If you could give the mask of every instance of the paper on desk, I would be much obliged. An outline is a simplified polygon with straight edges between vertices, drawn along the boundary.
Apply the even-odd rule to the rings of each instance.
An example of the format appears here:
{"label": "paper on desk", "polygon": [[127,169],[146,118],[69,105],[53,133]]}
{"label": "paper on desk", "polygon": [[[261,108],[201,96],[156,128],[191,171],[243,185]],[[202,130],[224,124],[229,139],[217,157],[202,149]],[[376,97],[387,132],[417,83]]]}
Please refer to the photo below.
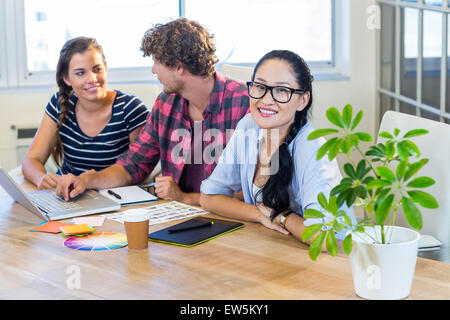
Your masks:
{"label": "paper on desk", "polygon": [[[180,202],[174,201],[165,203],[157,204],[146,207],[139,209],[145,210],[150,216],[149,221],[149,225],[158,224],[180,219],[184,219],[200,215],[207,214],[208,212],[197,207],[191,206]],[[104,215],[108,219],[119,222],[123,224],[124,222],[124,215],[126,211],[122,211],[120,212],[109,213]]]}
{"label": "paper on desk", "polygon": [[87,224],[91,226],[92,227],[97,227],[102,226],[105,220],[105,217],[101,216],[94,216],[92,217],[85,217],[73,218],[72,222],[75,224]]}
{"label": "paper on desk", "polygon": [[[132,186],[120,187],[101,190],[100,189],[99,193],[108,198],[124,206],[155,201],[159,198],[141,188],[135,185]],[[122,198],[118,200],[115,196],[108,193],[109,189]]]}

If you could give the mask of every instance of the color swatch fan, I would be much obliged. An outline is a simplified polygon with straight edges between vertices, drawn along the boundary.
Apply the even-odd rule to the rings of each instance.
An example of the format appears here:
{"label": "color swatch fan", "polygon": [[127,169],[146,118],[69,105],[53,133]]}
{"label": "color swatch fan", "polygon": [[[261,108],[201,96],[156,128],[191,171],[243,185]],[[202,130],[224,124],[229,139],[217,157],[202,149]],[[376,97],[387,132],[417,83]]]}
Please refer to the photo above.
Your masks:
{"label": "color swatch fan", "polygon": [[75,237],[69,238],[65,240],[64,245],[69,248],[77,250],[92,251],[102,251],[116,249],[127,245],[127,239],[125,234],[119,233],[95,233],[97,234],[92,234],[81,237]]}

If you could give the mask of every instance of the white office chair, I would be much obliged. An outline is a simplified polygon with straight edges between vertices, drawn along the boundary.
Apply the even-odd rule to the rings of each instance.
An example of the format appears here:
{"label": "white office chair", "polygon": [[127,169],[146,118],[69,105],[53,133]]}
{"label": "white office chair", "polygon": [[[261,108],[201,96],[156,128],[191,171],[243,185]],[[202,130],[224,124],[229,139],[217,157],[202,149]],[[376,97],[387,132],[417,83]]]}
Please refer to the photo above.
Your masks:
{"label": "white office chair", "polygon": [[[427,129],[429,133],[422,136],[410,138],[418,147],[422,154],[421,158],[426,158],[430,161],[419,171],[418,176],[429,176],[437,182],[432,186],[423,190],[433,195],[439,203],[439,209],[427,209],[419,206],[422,213],[423,221],[423,227],[420,233],[426,235],[432,235],[443,243],[442,247],[448,247],[450,244],[450,125],[402,113],[391,111],[387,111],[384,115],[380,127],[380,132],[385,131],[392,133],[395,128],[400,129],[400,135],[404,134],[410,130],[415,129]],[[402,226],[409,226],[405,220],[403,212],[399,210],[397,218],[396,224]]]}
{"label": "white office chair", "polygon": [[230,78],[236,80],[240,80],[245,82],[251,80],[252,72],[253,72],[253,68],[249,67],[238,66],[226,64],[222,64],[220,68],[221,73]]}

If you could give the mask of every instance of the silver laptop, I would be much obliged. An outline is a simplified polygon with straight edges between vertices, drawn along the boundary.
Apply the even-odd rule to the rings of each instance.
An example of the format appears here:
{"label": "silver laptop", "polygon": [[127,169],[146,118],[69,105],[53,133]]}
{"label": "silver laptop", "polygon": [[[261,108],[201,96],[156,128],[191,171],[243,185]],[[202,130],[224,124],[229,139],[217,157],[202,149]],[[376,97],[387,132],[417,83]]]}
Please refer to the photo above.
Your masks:
{"label": "silver laptop", "polygon": [[96,191],[92,190],[87,191],[72,201],[67,202],[56,195],[55,190],[42,190],[26,193],[9,175],[4,168],[0,167],[0,185],[10,194],[13,199],[32,212],[44,220],[58,220],[87,215],[119,210],[121,206],[116,202],[100,194]]}

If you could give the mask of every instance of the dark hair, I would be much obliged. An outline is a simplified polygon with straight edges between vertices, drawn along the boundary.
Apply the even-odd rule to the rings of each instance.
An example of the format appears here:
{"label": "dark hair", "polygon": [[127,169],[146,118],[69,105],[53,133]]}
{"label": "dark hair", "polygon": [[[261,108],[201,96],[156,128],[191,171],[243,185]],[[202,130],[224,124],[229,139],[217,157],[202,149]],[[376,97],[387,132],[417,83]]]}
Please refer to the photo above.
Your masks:
{"label": "dark hair", "polygon": [[216,47],[212,40],[214,36],[209,34],[207,30],[198,23],[185,18],[181,18],[164,24],[157,24],[152,28],[146,31],[142,40],[141,49],[144,53],[144,57],[151,55],[166,66],[172,68],[179,62],[192,74],[197,76],[206,77],[212,76],[215,72],[214,65],[219,61],[215,56]]}
{"label": "dark hair", "polygon": [[279,147],[272,157],[270,162],[277,160],[279,164],[277,172],[272,174],[264,186],[259,192],[262,192],[262,201],[265,206],[272,209],[271,218],[272,220],[279,214],[289,210],[290,203],[289,198],[288,187],[291,183],[294,172],[294,163],[289,151],[288,146],[297,135],[300,130],[307,122],[308,111],[311,107],[313,101],[312,90],[312,84],[313,78],[309,68],[305,61],[300,56],[293,52],[286,50],[274,50],[263,56],[256,65],[252,77],[253,82],[257,70],[265,61],[273,59],[283,60],[289,64],[293,71],[300,89],[310,93],[310,98],[308,103],[303,110],[296,112],[293,124],[283,143]]}
{"label": "dark hair", "polygon": [[51,153],[56,163],[60,166],[63,156],[63,147],[61,137],[59,133],[59,130],[64,122],[69,111],[69,99],[72,93],[72,87],[66,84],[63,78],[68,76],[69,66],[71,60],[74,55],[78,53],[83,53],[91,49],[97,49],[102,55],[104,64],[106,65],[106,61],[103,52],[102,48],[95,39],[86,37],[77,37],[66,42],[60,52],[56,73],[56,81],[59,88],[59,96],[60,114],[57,123],[56,141]]}

